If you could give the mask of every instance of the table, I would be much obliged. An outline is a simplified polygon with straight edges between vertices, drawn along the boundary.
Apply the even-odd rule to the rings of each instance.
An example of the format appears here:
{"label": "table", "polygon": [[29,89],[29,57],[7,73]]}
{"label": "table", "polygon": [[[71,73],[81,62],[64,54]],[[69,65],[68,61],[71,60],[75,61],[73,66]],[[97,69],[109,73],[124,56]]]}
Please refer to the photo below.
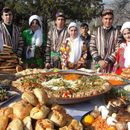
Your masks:
{"label": "table", "polygon": [[67,105],[63,105],[65,108],[68,114],[69,114],[76,119],[80,121],[82,116],[86,113],[94,109],[95,106],[98,106],[105,105],[104,96],[105,95],[103,95],[93,98],[90,100],[80,103]]}

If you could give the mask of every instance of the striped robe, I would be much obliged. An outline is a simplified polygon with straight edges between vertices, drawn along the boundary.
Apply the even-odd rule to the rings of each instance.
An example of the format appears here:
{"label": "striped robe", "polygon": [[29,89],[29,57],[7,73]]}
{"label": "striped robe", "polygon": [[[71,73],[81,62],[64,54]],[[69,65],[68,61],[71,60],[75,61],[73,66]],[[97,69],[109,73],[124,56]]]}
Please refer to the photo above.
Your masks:
{"label": "striped robe", "polygon": [[46,53],[46,61],[44,62],[54,64],[50,62],[54,62],[52,60],[51,54],[52,50],[54,52],[59,52],[61,45],[66,38],[68,34],[67,33],[67,28],[66,27],[61,31],[59,35],[58,36],[57,28],[55,27],[53,27],[49,30],[47,38]]}
{"label": "striped robe", "polygon": [[105,72],[111,72],[116,59],[116,50],[118,35],[118,30],[117,30],[113,27],[112,27],[108,30],[103,29],[102,25],[101,27],[98,28],[95,35],[92,35],[90,42],[90,51],[93,58],[97,63],[100,60],[104,60],[108,62],[108,67],[104,70],[102,71]]}
{"label": "striped robe", "polygon": [[23,47],[24,43],[23,45],[23,41],[20,30],[19,29],[16,25],[13,25],[12,38],[10,35],[4,23],[1,23],[0,26],[0,31],[2,32],[2,36],[3,44],[9,46],[11,46],[13,48],[13,52],[14,52],[18,55],[16,56],[21,56],[22,55]]}

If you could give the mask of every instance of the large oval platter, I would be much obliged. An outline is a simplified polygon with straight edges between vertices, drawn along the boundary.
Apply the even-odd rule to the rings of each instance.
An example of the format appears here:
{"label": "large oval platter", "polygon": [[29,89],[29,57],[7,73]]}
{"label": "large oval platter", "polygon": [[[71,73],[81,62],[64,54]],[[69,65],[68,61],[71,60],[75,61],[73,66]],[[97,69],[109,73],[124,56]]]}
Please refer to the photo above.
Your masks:
{"label": "large oval platter", "polygon": [[67,104],[77,103],[85,101],[97,96],[98,96],[109,91],[111,88],[110,84],[105,80],[96,75],[87,75],[83,73],[73,72],[64,71],[62,72],[48,72],[36,74],[28,75],[24,76],[20,78],[15,81],[13,81],[12,85],[22,92],[30,90],[29,91],[36,87],[43,87],[44,89],[47,93],[50,100],[50,103]]}

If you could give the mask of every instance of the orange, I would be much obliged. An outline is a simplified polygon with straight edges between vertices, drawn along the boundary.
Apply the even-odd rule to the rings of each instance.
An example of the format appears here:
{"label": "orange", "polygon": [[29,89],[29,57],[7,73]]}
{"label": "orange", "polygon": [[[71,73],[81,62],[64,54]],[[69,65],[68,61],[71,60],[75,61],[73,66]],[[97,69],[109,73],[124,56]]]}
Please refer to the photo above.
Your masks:
{"label": "orange", "polygon": [[63,47],[60,48],[61,52],[65,52],[65,48]]}
{"label": "orange", "polygon": [[94,117],[93,116],[88,114],[88,115],[85,116],[83,120],[84,124],[89,125],[91,125],[94,121]]}
{"label": "orange", "polygon": [[109,130],[117,130],[115,126],[110,126],[106,129]]}

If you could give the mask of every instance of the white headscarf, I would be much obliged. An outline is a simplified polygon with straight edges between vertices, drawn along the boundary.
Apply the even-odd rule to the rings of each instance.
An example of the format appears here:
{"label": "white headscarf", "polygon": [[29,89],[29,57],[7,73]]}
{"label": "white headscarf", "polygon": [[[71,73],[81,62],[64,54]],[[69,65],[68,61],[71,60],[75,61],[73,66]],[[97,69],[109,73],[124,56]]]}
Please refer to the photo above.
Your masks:
{"label": "white headscarf", "polygon": [[124,51],[124,55],[125,61],[124,65],[126,68],[130,66],[130,57],[129,59],[130,53],[130,43],[127,43],[127,45]]}
{"label": "white headscarf", "polygon": [[[129,59],[130,51],[130,43],[127,43],[127,46],[125,47],[124,54],[125,61],[124,65],[127,69],[128,66],[130,66],[130,57]],[[123,33],[124,29],[130,29],[130,22],[125,22],[122,27],[121,29],[121,33]]]}
{"label": "white headscarf", "polygon": [[28,58],[28,59],[32,57],[34,57],[35,53],[35,46],[41,47],[40,46],[42,45],[43,41],[43,36],[42,32],[43,34],[42,27],[42,23],[41,18],[37,15],[32,15],[29,19],[29,26],[30,26],[33,20],[38,20],[40,25],[39,29],[36,30],[33,35],[32,40],[31,47],[28,47],[26,53],[26,58]]}
{"label": "white headscarf", "polygon": [[76,23],[75,22],[71,22],[68,27],[68,31],[69,33],[69,29],[72,27],[76,27],[78,32],[78,36],[73,40],[73,43],[70,39],[69,37],[68,40],[70,43],[71,50],[70,53],[69,61],[74,64],[76,64],[79,60],[81,57],[82,52],[83,42],[81,38],[80,37],[78,27]]}
{"label": "white headscarf", "polygon": [[29,27],[31,25],[32,21],[36,19],[37,20],[38,20],[41,27],[42,29],[42,23],[41,18],[37,15],[32,15],[29,19]]}
{"label": "white headscarf", "polygon": [[121,33],[123,33],[124,29],[128,29],[126,28],[130,29],[130,22],[126,22],[122,25],[121,29]]}

